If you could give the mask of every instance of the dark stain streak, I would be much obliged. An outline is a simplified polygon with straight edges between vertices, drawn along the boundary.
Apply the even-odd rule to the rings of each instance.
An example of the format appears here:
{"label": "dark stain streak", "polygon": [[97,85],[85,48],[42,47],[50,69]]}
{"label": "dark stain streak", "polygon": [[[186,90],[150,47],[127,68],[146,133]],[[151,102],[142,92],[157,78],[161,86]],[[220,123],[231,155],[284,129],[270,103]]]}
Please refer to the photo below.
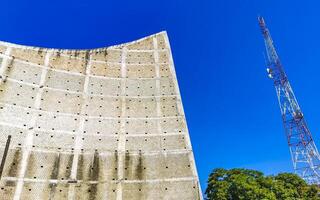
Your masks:
{"label": "dark stain streak", "polygon": [[17,175],[17,171],[19,163],[21,159],[21,149],[19,148],[17,148],[14,153],[13,160],[10,166],[8,174],[9,177],[16,177]]}
{"label": "dark stain streak", "polygon": [[39,48],[37,52],[39,55],[42,55],[43,51],[43,49]]}
{"label": "dark stain streak", "polygon": [[138,180],[142,180],[143,178],[143,160],[142,155],[143,154],[139,153],[138,163],[136,167],[136,177]]}
{"label": "dark stain streak", "polygon": [[74,155],[75,154],[71,154],[68,159],[67,168],[65,175],[66,178],[69,179],[70,179],[71,172],[72,166]]}
{"label": "dark stain streak", "polygon": [[[12,160],[8,173],[8,176],[11,177],[15,177],[17,176],[17,172],[20,160],[21,160],[21,149],[19,148],[18,147],[15,151],[13,158],[13,162]],[[16,182],[14,181],[6,181],[5,184],[5,186],[15,186],[16,184]]]}
{"label": "dark stain streak", "polygon": [[124,175],[125,173],[125,177],[123,178],[128,178],[129,174],[130,159],[130,155],[129,152],[126,152],[125,155],[125,169],[127,169],[123,171],[125,171]]}
{"label": "dark stain streak", "polygon": [[58,152],[58,156],[55,157],[53,169],[50,176],[51,179],[56,179],[58,178],[60,163],[60,155]]}
{"label": "dark stain streak", "polygon": [[57,184],[55,183],[49,183],[50,194],[49,195],[49,199],[54,199],[54,197],[56,190]]}
{"label": "dark stain streak", "polygon": [[36,177],[37,173],[36,173],[37,171],[37,167],[39,167],[35,164],[37,164],[37,160],[34,158],[38,155],[35,155],[35,153],[31,152],[28,158],[27,163],[27,168],[25,173],[25,177],[31,178]]}
{"label": "dark stain streak", "polygon": [[78,57],[80,53],[79,51],[75,51],[74,54],[75,57]]}
{"label": "dark stain streak", "polygon": [[16,186],[16,182],[14,181],[7,180],[9,181],[5,181],[5,186],[10,187],[15,187]]}
{"label": "dark stain streak", "polygon": [[[141,151],[139,154],[138,163],[136,167],[136,173],[135,171],[136,176],[135,179],[142,180],[144,179],[143,165],[143,161],[142,154]],[[139,197],[139,199],[142,199],[142,192],[138,193]],[[139,184],[139,189],[142,190],[143,184]]]}
{"label": "dark stain streak", "polygon": [[108,54],[107,50],[102,51],[104,52],[104,53],[105,58]]}
{"label": "dark stain streak", "polygon": [[[98,151],[95,151],[93,161],[91,167],[89,171],[89,176],[91,181],[99,181],[99,175],[100,171],[99,164],[99,155]],[[90,184],[89,191],[89,200],[93,200],[96,199],[97,191],[98,182],[94,184]]]}
{"label": "dark stain streak", "polygon": [[99,154],[97,150],[94,154],[93,162],[91,166],[90,173],[90,180],[93,181],[97,181],[99,177]]}
{"label": "dark stain streak", "polygon": [[114,159],[114,168],[113,173],[114,171],[113,176],[116,181],[117,179],[118,181],[118,154],[116,151],[114,154],[115,158]]}
{"label": "dark stain streak", "polygon": [[94,184],[90,184],[89,191],[88,190],[89,194],[89,200],[95,200],[97,195],[97,189],[98,183],[92,183]]}
{"label": "dark stain streak", "polygon": [[8,62],[10,63],[8,63],[3,76],[3,80],[6,80],[7,77],[10,76],[12,67],[13,66],[14,58],[14,57]]}
{"label": "dark stain streak", "polygon": [[83,154],[80,154],[78,160],[77,175],[77,180],[82,180],[83,178]]}
{"label": "dark stain streak", "polygon": [[90,52],[88,51],[86,51],[85,56],[85,66],[87,67],[89,60],[90,56]]}
{"label": "dark stain streak", "polygon": [[[52,171],[50,177],[50,179],[58,179],[60,164],[60,153],[57,154],[59,155],[55,157]],[[50,191],[50,195],[49,199],[55,198],[54,197],[54,195],[56,191],[57,185],[58,184],[52,183],[49,184]]]}

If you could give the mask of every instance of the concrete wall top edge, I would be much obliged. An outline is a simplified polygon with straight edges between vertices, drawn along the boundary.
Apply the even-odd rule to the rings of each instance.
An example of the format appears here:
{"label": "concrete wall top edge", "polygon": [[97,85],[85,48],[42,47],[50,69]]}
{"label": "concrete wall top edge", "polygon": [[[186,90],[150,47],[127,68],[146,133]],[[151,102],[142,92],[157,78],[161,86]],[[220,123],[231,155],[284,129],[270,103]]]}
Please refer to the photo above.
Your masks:
{"label": "concrete wall top edge", "polygon": [[150,39],[159,35],[164,35],[162,36],[167,37],[167,32],[165,31],[160,31],[160,32],[141,38],[136,40],[120,44],[104,47],[99,48],[87,49],[65,49],[49,48],[33,46],[29,46],[21,44],[17,44],[0,40],[0,45],[10,47],[16,48],[27,49],[37,51],[41,50],[42,51],[64,52],[66,53],[81,52],[88,52],[86,51],[95,52],[99,52],[104,51],[108,49],[121,49],[126,46],[133,44],[138,43],[145,40]]}

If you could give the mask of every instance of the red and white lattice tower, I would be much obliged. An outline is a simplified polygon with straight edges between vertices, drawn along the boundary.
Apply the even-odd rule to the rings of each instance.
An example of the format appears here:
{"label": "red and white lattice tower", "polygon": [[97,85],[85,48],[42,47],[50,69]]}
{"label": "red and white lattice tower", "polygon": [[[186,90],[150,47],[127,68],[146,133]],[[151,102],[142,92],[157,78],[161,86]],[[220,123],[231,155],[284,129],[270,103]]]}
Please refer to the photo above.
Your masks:
{"label": "red and white lattice tower", "polygon": [[320,184],[320,171],[319,167],[320,161],[320,156],[309,129],[291,87],[287,76],[282,66],[272,41],[269,31],[266,26],[263,18],[259,17],[258,19],[265,43],[267,55],[267,71],[269,76],[273,81],[275,86],[283,121],[285,131],[293,163],[295,173],[304,179],[308,184]]}

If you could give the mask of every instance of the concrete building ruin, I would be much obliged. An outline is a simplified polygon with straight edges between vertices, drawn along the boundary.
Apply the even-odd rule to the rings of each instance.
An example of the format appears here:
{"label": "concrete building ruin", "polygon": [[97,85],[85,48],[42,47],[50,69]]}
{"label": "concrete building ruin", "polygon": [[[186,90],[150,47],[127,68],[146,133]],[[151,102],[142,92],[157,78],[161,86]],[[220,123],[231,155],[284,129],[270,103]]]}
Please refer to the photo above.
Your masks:
{"label": "concrete building ruin", "polygon": [[[30,47],[2,42],[0,44],[0,158],[5,158],[0,184],[0,199],[30,200],[49,199],[91,200],[95,199],[122,200],[161,200],[197,200],[202,198],[190,140],[182,105],[170,48],[166,31],[132,42],[104,48],[85,50],[65,50]],[[6,154],[5,147],[9,134],[12,138]]]}

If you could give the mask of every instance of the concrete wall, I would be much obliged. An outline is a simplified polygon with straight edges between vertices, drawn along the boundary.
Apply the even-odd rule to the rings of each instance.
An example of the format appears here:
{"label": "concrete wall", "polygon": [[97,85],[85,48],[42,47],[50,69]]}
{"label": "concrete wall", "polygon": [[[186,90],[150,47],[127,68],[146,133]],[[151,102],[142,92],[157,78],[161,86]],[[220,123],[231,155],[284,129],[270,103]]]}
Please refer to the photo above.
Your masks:
{"label": "concrete wall", "polygon": [[0,159],[3,154],[7,136],[11,134],[12,140],[0,184],[0,199],[78,199],[102,199],[129,200],[158,199],[196,200],[201,198],[197,174],[172,59],[169,42],[165,31],[130,43],[105,48],[86,50],[64,50],[29,47],[0,42],[0,49]]}

